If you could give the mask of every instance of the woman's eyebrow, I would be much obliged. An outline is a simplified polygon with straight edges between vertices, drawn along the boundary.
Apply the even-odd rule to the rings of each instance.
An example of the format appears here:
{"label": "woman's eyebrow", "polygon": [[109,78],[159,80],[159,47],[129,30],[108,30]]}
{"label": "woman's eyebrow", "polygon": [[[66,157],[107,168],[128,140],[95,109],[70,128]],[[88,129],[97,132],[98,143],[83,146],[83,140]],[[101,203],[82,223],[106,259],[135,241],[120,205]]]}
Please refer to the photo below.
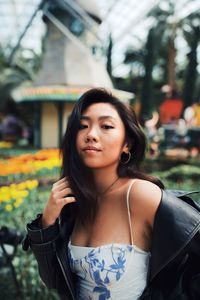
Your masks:
{"label": "woman's eyebrow", "polygon": [[[108,115],[104,115],[97,118],[100,120],[105,119],[109,119],[116,120],[116,118],[112,116]],[[91,117],[90,117],[86,115],[82,115],[81,118],[81,120],[91,120]]]}

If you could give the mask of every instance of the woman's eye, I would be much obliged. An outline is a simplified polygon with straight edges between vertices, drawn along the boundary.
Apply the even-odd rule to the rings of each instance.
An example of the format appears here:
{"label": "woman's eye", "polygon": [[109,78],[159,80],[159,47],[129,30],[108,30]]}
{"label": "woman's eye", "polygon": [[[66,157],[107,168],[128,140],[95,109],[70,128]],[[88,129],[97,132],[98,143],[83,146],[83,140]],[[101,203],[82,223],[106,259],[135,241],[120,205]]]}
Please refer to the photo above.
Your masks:
{"label": "woman's eye", "polygon": [[80,124],[79,127],[79,129],[84,129],[88,127],[88,125],[84,124]]}
{"label": "woman's eye", "polygon": [[101,126],[103,127],[102,128],[106,129],[110,129],[114,128],[114,127],[110,125],[105,124]]}

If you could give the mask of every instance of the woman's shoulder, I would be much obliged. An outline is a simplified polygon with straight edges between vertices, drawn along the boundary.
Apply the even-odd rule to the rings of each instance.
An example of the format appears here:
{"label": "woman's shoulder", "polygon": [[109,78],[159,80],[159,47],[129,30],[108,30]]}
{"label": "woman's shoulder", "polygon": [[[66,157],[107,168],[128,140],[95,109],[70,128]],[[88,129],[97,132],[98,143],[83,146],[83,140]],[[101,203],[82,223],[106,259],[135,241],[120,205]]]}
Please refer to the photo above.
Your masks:
{"label": "woman's shoulder", "polygon": [[160,187],[154,183],[150,181],[142,179],[135,179],[134,178],[133,183],[132,193],[136,194],[139,197],[141,197],[145,199],[154,198],[158,196],[161,196],[162,192]]}
{"label": "woman's shoulder", "polygon": [[153,226],[154,220],[155,215],[160,203],[162,195],[162,191],[159,186],[147,180],[139,179],[135,179],[133,183],[132,187],[130,191],[130,198],[129,198],[131,208],[135,210],[137,214],[143,215],[147,221],[151,226]]}

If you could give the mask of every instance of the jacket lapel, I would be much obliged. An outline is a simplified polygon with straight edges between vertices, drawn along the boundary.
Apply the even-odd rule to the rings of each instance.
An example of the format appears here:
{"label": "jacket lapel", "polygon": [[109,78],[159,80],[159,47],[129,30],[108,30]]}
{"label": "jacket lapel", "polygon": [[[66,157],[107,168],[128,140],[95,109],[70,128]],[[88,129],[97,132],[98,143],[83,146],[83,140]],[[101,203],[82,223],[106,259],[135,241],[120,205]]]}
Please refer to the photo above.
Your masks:
{"label": "jacket lapel", "polygon": [[[200,214],[197,209],[199,207],[193,207],[187,203],[182,200],[186,196],[189,194],[181,191],[177,191],[163,190],[162,198],[158,209],[155,218],[153,232],[152,243],[150,269],[149,279],[150,281],[171,261],[180,253],[191,240],[200,228]],[[180,197],[184,197],[181,200]]]}

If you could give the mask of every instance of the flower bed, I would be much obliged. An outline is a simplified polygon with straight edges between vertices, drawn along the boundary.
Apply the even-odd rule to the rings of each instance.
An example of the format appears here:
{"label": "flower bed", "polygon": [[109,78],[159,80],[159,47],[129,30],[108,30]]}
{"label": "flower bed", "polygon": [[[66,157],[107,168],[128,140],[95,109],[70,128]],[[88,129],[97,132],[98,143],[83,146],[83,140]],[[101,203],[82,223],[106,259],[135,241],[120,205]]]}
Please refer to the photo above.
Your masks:
{"label": "flower bed", "polygon": [[31,190],[35,189],[38,185],[38,181],[36,180],[27,180],[18,184],[14,183],[10,185],[0,187],[0,213],[5,212],[9,212],[19,207],[23,202],[29,195]]}
{"label": "flower bed", "polygon": [[[18,230],[25,234],[25,225],[40,212],[41,212],[48,197],[49,193],[51,187],[47,185],[50,182],[54,182],[59,176],[61,161],[59,157],[59,151],[56,149],[52,149],[36,151],[30,149],[28,153],[24,153],[24,150],[10,148],[10,149],[4,152],[4,159],[0,158],[0,204],[1,226],[6,226],[11,229]],[[17,279],[22,294],[18,295],[12,278],[12,274],[9,268],[4,266],[0,271],[0,298],[21,300],[24,299],[28,300],[37,299],[43,300],[52,299],[58,299],[55,292],[50,292],[44,286],[38,274],[37,264],[31,252],[25,253],[19,244],[13,263],[16,271]],[[3,258],[0,251],[0,265]],[[48,188],[43,187],[45,182]],[[5,145],[3,145],[5,150]]]}
{"label": "flower bed", "polygon": [[59,172],[61,164],[61,160],[59,156],[59,151],[56,149],[50,149],[46,150],[41,150],[34,153],[30,153],[12,157],[7,159],[0,159],[0,179],[1,185],[15,181],[25,180],[27,178],[32,178],[46,176],[46,175],[57,176]]}

